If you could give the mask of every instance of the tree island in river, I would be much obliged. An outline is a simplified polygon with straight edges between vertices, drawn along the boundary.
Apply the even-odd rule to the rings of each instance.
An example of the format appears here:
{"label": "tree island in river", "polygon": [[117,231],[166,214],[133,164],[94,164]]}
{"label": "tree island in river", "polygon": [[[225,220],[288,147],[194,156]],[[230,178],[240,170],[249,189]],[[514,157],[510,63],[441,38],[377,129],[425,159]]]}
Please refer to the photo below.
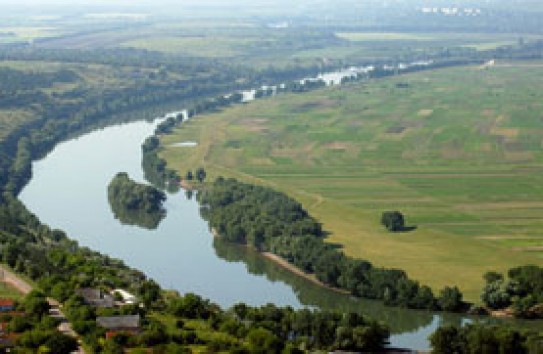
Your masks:
{"label": "tree island in river", "polygon": [[165,193],[154,187],[138,183],[133,180],[124,172],[119,172],[112,180],[108,186],[108,199],[112,210],[116,219],[120,220],[123,224],[134,225],[150,229],[155,229],[166,214],[165,210],[162,205],[166,198]]}

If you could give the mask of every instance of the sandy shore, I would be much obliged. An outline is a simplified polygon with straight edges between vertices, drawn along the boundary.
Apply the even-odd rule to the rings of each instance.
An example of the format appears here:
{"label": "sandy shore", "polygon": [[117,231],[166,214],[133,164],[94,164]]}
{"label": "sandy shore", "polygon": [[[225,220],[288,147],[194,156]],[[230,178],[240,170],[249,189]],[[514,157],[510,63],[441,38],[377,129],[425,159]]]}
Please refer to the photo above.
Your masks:
{"label": "sandy shore", "polygon": [[348,295],[351,293],[348,291],[343,289],[332,287],[318,280],[314,274],[309,274],[275,254],[268,252],[262,252],[261,255],[266,258],[272,261],[282,267],[298,276],[302,277],[317,285],[321,286],[334,291],[343,294]]}
{"label": "sandy shore", "polygon": [[[277,255],[270,252],[258,252],[259,254],[278,265],[294,274],[303,278],[315,284],[334,291],[343,294],[348,295],[351,293],[348,291],[343,289],[332,287],[318,280],[314,274],[310,274],[305,272],[299,268],[289,262],[283,258]],[[210,230],[214,237],[220,237],[217,231],[213,228]]]}

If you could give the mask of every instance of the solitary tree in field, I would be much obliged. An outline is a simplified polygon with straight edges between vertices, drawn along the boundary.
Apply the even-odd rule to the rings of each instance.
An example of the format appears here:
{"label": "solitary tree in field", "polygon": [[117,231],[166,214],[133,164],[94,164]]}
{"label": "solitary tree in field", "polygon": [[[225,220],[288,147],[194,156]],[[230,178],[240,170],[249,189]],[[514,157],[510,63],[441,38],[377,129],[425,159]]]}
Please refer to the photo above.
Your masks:
{"label": "solitary tree in field", "polygon": [[387,211],[382,213],[381,224],[386,227],[389,231],[393,232],[400,231],[404,230],[405,226],[405,222],[404,217],[399,211]]}
{"label": "solitary tree in field", "polygon": [[204,169],[201,167],[199,167],[196,171],[196,178],[199,182],[203,182],[204,181],[206,177],[206,173]]}

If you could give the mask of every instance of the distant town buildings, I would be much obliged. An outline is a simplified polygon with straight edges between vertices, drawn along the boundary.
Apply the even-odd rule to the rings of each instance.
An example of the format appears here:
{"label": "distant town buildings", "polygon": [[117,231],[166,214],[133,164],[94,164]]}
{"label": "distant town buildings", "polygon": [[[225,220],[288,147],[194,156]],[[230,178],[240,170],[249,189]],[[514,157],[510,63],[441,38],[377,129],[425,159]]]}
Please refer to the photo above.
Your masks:
{"label": "distant town buildings", "polygon": [[439,14],[449,16],[478,16],[482,14],[481,9],[475,8],[469,8],[447,7],[423,7],[421,10],[422,13],[429,14]]}

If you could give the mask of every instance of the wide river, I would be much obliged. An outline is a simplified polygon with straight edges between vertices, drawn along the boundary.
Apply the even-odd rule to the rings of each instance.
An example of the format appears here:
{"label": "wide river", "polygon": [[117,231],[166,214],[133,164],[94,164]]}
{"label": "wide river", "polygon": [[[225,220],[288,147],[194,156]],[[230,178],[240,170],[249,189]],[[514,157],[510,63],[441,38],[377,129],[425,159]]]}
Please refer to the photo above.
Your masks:
{"label": "wide river", "polygon": [[124,171],[137,181],[144,182],[141,160],[141,145],[145,138],[153,133],[156,123],[140,121],[108,127],[59,144],[49,155],[33,164],[33,177],[19,197],[44,223],[67,232],[70,238],[77,240],[80,244],[122,260],[128,265],[144,272],[165,288],[174,289],[182,293],[194,292],[225,307],[241,302],[253,305],[271,303],[299,308],[303,306],[358,311],[387,323],[392,331],[391,346],[424,350],[429,348],[427,337],[441,324],[461,324],[469,319],[456,315],[384,307],[380,302],[356,299],[324,289],[294,275],[257,254],[242,247],[223,243],[212,236],[205,221],[200,217],[198,204],[183,191],[169,195],[166,203],[167,215],[155,230],[121,224],[114,216],[108,203],[107,186],[116,173]]}

